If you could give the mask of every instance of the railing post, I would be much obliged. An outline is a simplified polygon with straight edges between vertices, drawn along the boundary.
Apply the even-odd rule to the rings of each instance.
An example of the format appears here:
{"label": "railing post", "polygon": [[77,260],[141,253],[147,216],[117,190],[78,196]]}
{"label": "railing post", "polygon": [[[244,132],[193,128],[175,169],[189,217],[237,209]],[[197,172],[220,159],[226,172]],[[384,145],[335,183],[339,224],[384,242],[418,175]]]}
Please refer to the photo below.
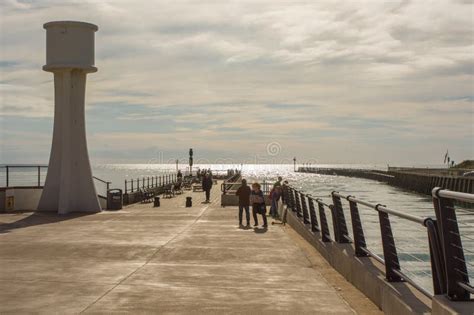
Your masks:
{"label": "railing post", "polygon": [[147,177],[147,188],[150,188],[149,181],[149,177]]}
{"label": "railing post", "polygon": [[350,243],[347,227],[345,218],[342,206],[341,198],[335,195],[335,192],[332,193],[333,206],[331,210],[333,219],[334,234],[336,242],[341,243]]}
{"label": "railing post", "polygon": [[309,215],[306,200],[305,194],[301,193],[300,193],[302,208],[303,218],[303,222],[306,224],[310,224],[309,217]]}
{"label": "railing post", "polygon": [[41,185],[41,173],[40,166],[37,166],[37,175],[38,179],[37,184],[38,182],[37,186],[40,187]]}
{"label": "railing post", "polygon": [[311,228],[312,232],[316,232],[319,231],[318,223],[316,213],[314,202],[312,198],[308,196],[309,210],[311,222]]}
{"label": "railing post", "polygon": [[294,195],[294,189],[292,187],[288,187],[288,204],[292,211],[295,212],[296,212],[295,206]]}
{"label": "railing post", "polygon": [[134,192],[134,188],[133,184],[134,182],[133,177],[131,180],[131,192]]}
{"label": "railing post", "polygon": [[429,218],[425,220],[424,226],[426,226],[428,235],[431,266],[432,275],[433,283],[433,290],[435,295],[446,294],[446,280],[445,275],[444,258],[442,253],[441,244],[438,227],[436,220]]}
{"label": "railing post", "polygon": [[9,167],[8,165],[4,167],[6,167],[6,187],[9,187]]}
{"label": "railing post", "polygon": [[352,196],[349,196],[346,198],[349,202],[350,210],[352,227],[353,231],[354,244],[355,248],[355,255],[358,257],[366,257],[369,255],[362,249],[366,249],[366,244],[365,237],[360,217],[358,206],[356,202],[348,200]]}
{"label": "railing post", "polygon": [[400,271],[400,266],[397,252],[393,235],[390,222],[389,215],[386,213],[378,210],[379,204],[375,207],[378,212],[379,217],[379,221],[381,232],[383,251],[386,273],[386,280],[389,282],[400,282],[404,280],[394,271]]}
{"label": "railing post", "polygon": [[127,193],[127,181],[125,178],[124,187],[124,192]]}
{"label": "railing post", "polygon": [[300,193],[296,190],[295,191],[295,197],[296,211],[297,217],[302,217],[302,213],[301,204],[299,196]]}
{"label": "railing post", "polygon": [[286,204],[288,207],[288,187],[287,185],[283,185],[282,188],[282,203]]}
{"label": "railing post", "polygon": [[440,197],[438,194],[440,189],[436,190],[433,202],[436,204],[435,209],[445,263],[445,269],[447,293],[448,299],[459,301],[465,301],[470,299],[470,293],[457,283],[469,283],[468,271],[466,266],[464,253],[458,226],[454,204],[452,199]]}
{"label": "railing post", "polygon": [[329,228],[325,212],[324,208],[324,204],[318,201],[318,199],[317,198],[318,205],[320,218],[321,226],[321,237],[323,242],[331,242]]}

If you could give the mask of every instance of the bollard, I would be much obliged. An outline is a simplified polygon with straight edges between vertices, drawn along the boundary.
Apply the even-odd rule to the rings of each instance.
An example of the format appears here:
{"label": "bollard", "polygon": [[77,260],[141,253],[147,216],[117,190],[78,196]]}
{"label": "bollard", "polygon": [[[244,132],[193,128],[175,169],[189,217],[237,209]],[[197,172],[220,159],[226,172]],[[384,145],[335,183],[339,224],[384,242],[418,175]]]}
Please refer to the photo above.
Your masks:
{"label": "bollard", "polygon": [[186,197],[186,207],[192,207],[192,197]]}
{"label": "bollard", "polygon": [[154,199],[154,207],[160,207],[160,198],[159,196],[155,196]]}

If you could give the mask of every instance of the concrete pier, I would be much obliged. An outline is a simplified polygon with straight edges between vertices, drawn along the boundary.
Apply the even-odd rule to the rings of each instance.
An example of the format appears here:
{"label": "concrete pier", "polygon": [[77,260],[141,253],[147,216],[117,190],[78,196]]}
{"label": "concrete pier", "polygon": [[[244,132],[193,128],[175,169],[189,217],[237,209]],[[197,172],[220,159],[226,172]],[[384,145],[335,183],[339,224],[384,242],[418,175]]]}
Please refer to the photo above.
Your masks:
{"label": "concrete pier", "polygon": [[375,180],[388,183],[390,185],[404,189],[410,190],[418,193],[430,195],[433,187],[440,187],[454,191],[474,194],[474,177],[467,177],[450,175],[446,175],[442,172],[434,170],[431,173],[428,168],[423,171],[416,169],[400,169],[392,168],[388,171],[361,169],[325,168],[299,167],[298,172],[340,176],[354,177]]}
{"label": "concrete pier", "polygon": [[[217,185],[212,192],[212,204],[203,204],[203,193],[186,192],[182,195],[162,201],[161,207],[153,209],[152,204],[135,204],[116,212],[110,211],[92,214],[13,213],[0,215],[0,313],[114,313],[118,312],[139,313],[244,313],[267,314],[285,313],[302,314],[379,314],[380,310],[325,262],[321,255],[288,226],[273,225],[267,230],[244,230],[237,227],[237,207],[220,208],[220,192]],[[193,196],[193,208],[184,208],[186,196]]]}

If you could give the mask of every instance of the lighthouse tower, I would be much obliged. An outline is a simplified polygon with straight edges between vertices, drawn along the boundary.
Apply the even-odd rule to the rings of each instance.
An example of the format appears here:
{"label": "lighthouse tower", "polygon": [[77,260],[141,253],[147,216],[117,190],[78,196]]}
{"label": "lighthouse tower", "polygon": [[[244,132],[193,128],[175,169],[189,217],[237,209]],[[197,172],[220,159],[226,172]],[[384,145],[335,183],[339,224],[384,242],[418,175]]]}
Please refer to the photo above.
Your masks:
{"label": "lighthouse tower", "polygon": [[42,70],[54,73],[55,102],[53,138],[47,175],[41,198],[38,207],[38,211],[57,211],[60,215],[72,212],[99,212],[101,209],[94,184],[88,154],[85,125],[85,96],[86,74],[98,71],[94,64],[94,34],[98,30],[98,26],[88,23],[69,21],[57,21],[44,24],[46,31],[46,64]]}

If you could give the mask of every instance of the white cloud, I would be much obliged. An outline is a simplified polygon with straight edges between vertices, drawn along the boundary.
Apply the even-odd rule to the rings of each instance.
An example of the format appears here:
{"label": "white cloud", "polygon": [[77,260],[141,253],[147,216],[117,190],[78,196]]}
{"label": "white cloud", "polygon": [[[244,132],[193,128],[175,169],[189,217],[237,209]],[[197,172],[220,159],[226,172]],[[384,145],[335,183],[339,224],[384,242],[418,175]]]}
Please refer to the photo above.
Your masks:
{"label": "white cloud", "polygon": [[[87,108],[105,119],[112,109],[117,116],[115,124],[121,124],[114,131],[90,129],[97,136],[90,142],[94,147],[129,132],[131,125],[145,119],[156,123],[158,129],[162,122],[173,122],[174,128],[158,131],[168,136],[176,134],[188,141],[197,136],[206,139],[202,143],[245,154],[250,133],[257,143],[276,136],[289,148],[293,142],[317,142],[323,139],[340,139],[342,133],[350,134],[354,143],[369,145],[371,139],[379,139],[378,145],[383,147],[383,122],[390,121],[396,126],[389,132],[400,149],[398,158],[404,159],[410,147],[403,148],[408,138],[422,145],[428,140],[420,134],[432,135],[430,139],[464,138],[472,132],[473,106],[474,45],[473,4],[456,1],[327,1],[225,1],[54,1],[18,1],[8,0],[1,3],[1,36],[0,115],[7,117],[45,117],[52,115],[53,89],[51,73],[43,73],[45,34],[41,24],[51,20],[82,20],[99,24],[99,31],[96,36],[96,62],[100,72],[88,76]],[[473,142],[459,142],[459,152],[467,157],[474,155],[469,147]],[[335,141],[325,143],[328,157],[340,155]],[[355,117],[362,125],[338,125],[348,116]],[[306,104],[301,108],[290,106],[269,108],[267,104]],[[221,133],[233,138],[232,142],[220,141]],[[371,159],[373,155],[360,152],[360,159]],[[320,149],[307,150],[307,155],[320,154]],[[293,134],[300,129],[305,138]],[[194,122],[209,123],[197,127]],[[419,159],[429,159],[433,152]],[[448,143],[441,143],[442,152]],[[147,137],[154,133],[143,131]],[[194,109],[186,114],[186,108]]]}

